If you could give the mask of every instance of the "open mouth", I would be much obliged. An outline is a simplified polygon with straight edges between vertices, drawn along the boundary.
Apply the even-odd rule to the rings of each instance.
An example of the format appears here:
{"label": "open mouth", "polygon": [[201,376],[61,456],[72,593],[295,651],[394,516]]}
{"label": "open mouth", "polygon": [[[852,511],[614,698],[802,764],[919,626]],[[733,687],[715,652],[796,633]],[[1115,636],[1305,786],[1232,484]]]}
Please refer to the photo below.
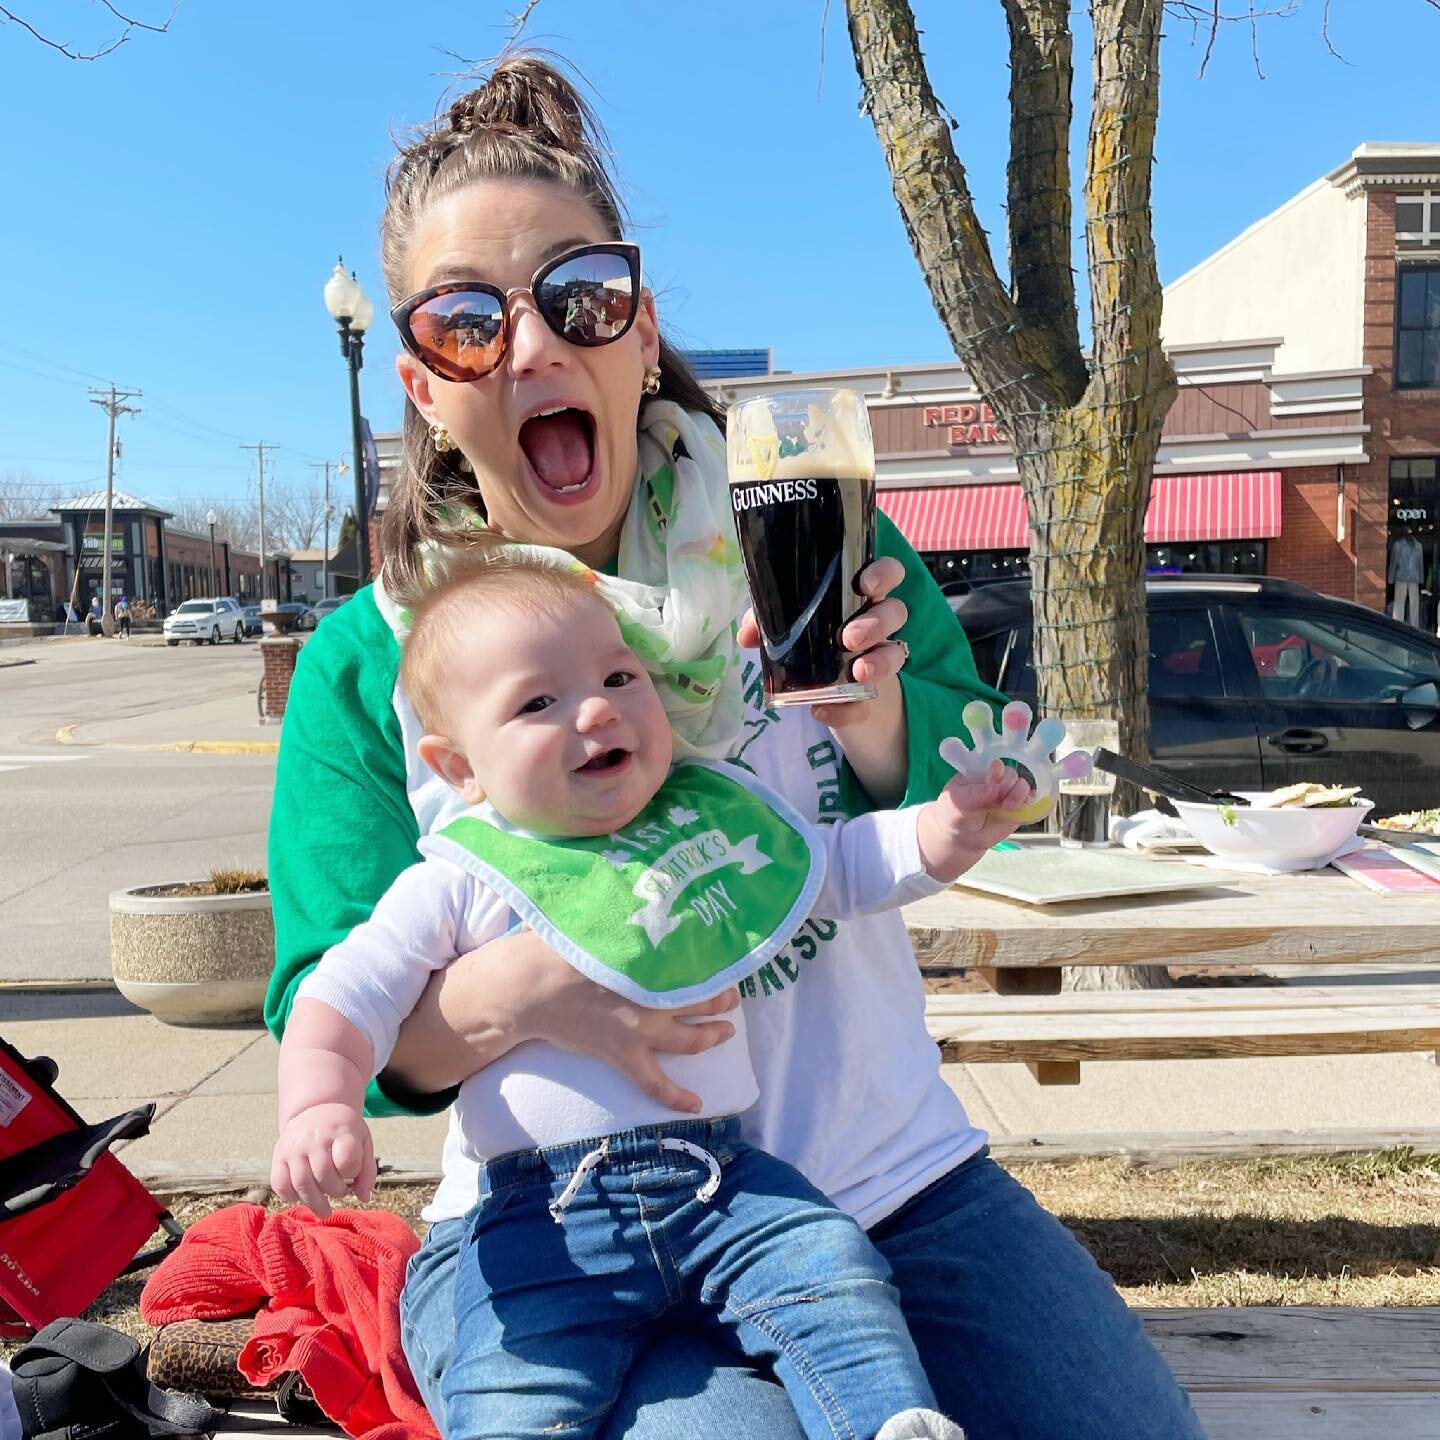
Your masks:
{"label": "open mouth", "polygon": [[587,410],[569,406],[558,406],[527,418],[519,430],[519,444],[540,487],[551,499],[572,500],[587,495],[596,477],[595,420]]}
{"label": "open mouth", "polygon": [[606,776],[618,773],[628,765],[631,758],[630,752],[617,747],[593,757],[578,768],[577,772],[593,776]]}

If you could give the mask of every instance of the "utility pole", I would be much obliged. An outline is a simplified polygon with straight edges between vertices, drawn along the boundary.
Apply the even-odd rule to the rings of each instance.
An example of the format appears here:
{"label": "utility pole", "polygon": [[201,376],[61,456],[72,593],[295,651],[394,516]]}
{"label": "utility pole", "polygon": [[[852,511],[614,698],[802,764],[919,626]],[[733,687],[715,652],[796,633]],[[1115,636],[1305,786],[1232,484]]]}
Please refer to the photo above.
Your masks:
{"label": "utility pole", "polygon": [[324,472],[323,544],[322,553],[322,598],[329,598],[328,558],[329,552],[329,531],[331,511],[330,496],[330,472],[333,464],[329,460],[322,462],[311,462],[311,468],[323,468]]}
{"label": "utility pole", "polygon": [[107,392],[90,388],[89,393],[91,401],[106,411],[108,418],[107,481],[102,560],[102,633],[108,637],[113,636],[115,625],[111,595],[112,567],[112,544],[114,517],[113,495],[114,467],[116,452],[116,425],[119,414],[139,414],[138,408],[124,404],[125,400],[142,397],[142,391],[120,392],[112,382]]}
{"label": "utility pole", "polygon": [[267,450],[273,450],[276,446],[263,442],[251,445],[243,445],[239,448],[254,450],[257,454],[258,493],[259,513],[259,556],[261,576],[260,598],[262,602],[267,596],[268,582],[265,548],[264,473],[265,454]]}

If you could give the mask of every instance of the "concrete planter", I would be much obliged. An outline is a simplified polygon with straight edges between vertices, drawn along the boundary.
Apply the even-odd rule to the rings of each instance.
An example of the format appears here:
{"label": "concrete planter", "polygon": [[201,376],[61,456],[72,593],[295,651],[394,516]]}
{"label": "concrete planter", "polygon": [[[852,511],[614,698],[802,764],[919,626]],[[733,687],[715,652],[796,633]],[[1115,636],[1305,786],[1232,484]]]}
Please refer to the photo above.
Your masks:
{"label": "concrete planter", "polygon": [[269,891],[224,895],[173,893],[177,885],[140,887],[112,892],[109,901],[112,968],[116,986],[127,999],[167,1023],[179,1025],[216,1025],[254,1023],[261,1019],[264,996],[274,962],[274,935]]}

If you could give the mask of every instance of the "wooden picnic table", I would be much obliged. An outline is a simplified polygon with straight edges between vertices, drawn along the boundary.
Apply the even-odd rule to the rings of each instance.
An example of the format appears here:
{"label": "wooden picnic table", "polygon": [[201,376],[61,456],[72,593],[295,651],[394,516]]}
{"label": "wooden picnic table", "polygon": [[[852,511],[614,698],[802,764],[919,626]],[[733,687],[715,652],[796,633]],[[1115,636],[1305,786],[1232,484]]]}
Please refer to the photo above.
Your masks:
{"label": "wooden picnic table", "polygon": [[[1292,965],[1431,967],[1440,964],[1440,897],[1378,895],[1336,870],[1269,876],[1215,871],[1204,889],[1037,906],[957,886],[906,907],[904,915],[923,970],[978,972],[993,993],[930,996],[927,1021],[947,1060],[957,1062],[1022,1061],[1043,1084],[1077,1084],[1082,1060],[1203,1058],[1428,1050],[1440,1048],[1440,975],[1422,985],[1219,987],[1157,991],[1060,993],[1064,966],[1166,965],[1269,969]],[[1181,858],[1154,858],[1156,866],[1187,865]]]}
{"label": "wooden picnic table", "polygon": [[[1166,964],[1269,967],[1274,965],[1400,963],[1421,967],[1440,963],[1440,898],[1378,895],[1335,870],[1276,876],[1214,874],[1213,885],[1204,889],[1126,898],[1036,906],[957,887],[907,906],[904,913],[921,966],[1057,972],[1064,966]],[[1182,860],[1156,858],[1155,865],[1184,865]]]}

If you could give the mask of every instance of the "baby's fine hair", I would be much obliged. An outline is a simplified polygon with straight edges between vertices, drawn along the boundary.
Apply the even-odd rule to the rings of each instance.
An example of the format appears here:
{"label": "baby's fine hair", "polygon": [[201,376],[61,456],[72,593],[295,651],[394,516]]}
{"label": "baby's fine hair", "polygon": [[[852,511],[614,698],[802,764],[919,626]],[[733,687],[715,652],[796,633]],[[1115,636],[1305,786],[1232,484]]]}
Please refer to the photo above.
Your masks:
{"label": "baby's fine hair", "polygon": [[409,593],[402,601],[410,615],[410,630],[404,645],[400,676],[401,686],[427,733],[446,733],[445,698],[451,657],[477,624],[499,623],[499,612],[553,615],[587,602],[605,604],[593,573],[576,562],[568,565],[500,544],[472,544],[446,554],[443,571],[430,583]]}

